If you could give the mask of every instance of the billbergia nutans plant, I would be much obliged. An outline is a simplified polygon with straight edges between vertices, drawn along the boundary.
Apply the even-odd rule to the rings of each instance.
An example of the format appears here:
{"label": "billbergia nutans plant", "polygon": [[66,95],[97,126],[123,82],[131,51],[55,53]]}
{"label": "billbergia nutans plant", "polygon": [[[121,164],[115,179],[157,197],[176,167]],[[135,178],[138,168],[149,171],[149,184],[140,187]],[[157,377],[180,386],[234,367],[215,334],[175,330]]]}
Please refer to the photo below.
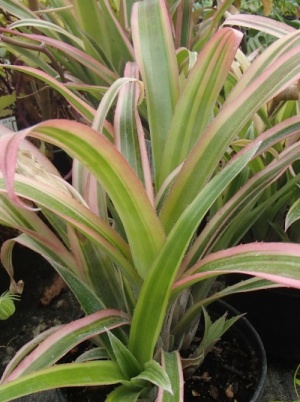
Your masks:
{"label": "billbergia nutans plant", "polygon": [[[69,386],[115,385],[107,401],[135,401],[145,399],[161,401],[183,401],[183,368],[200,364],[209,349],[236,320],[223,317],[215,324],[208,319],[205,307],[213,301],[231,293],[282,286],[300,288],[300,245],[289,243],[242,242],[244,236],[269,207],[288,194],[297,194],[300,173],[297,169],[299,156],[300,117],[296,106],[288,117],[275,122],[268,114],[267,103],[300,79],[300,31],[265,20],[265,27],[278,39],[251,63],[240,49],[243,33],[230,27],[248,23],[231,15],[219,26],[230,2],[223,2],[205,31],[199,37],[192,26],[192,9],[187,1],[146,0],[122,2],[122,9],[114,11],[108,1],[88,1],[82,10],[79,1],[67,1],[75,13],[81,11],[77,29],[72,35],[58,24],[52,38],[49,34],[55,22],[28,15],[18,2],[1,0],[0,5],[20,19],[2,31],[5,47],[16,53],[18,46],[11,41],[13,33],[26,44],[40,41],[55,54],[64,76],[58,74],[49,58],[40,57],[35,66],[3,65],[1,69],[10,69],[37,78],[59,92],[77,112],[81,121],[58,119],[48,120],[15,133],[3,128],[0,139],[0,223],[17,229],[20,234],[4,243],[1,250],[2,262],[11,279],[11,291],[17,290],[11,258],[14,244],[19,243],[41,254],[63,278],[80,303],[85,317],[61,327],[49,330],[23,347],[7,367],[0,384],[0,402],[46,389]],[[63,179],[49,160],[30,142],[29,137],[50,143],[62,149],[73,158],[72,184]],[[72,347],[87,339],[94,339],[95,349],[74,363],[56,364]],[[181,350],[188,350],[201,316],[206,318],[206,334],[193,357],[182,359]],[[212,284],[220,274],[248,273],[249,279],[213,293]],[[61,23],[76,28],[69,9],[62,9]],[[270,188],[289,172],[293,173],[284,185],[266,197]],[[80,71],[94,77],[105,72],[106,76],[89,83],[75,74]],[[106,14],[114,24],[108,32],[102,32],[101,19]],[[20,49],[20,57],[35,50],[27,45]],[[257,27],[261,21],[249,16],[248,24]],[[106,33],[107,43],[96,40]],[[94,11],[94,18],[90,26],[86,23]],[[115,42],[117,33],[123,42]],[[124,16],[119,21],[114,13]],[[96,108],[96,99],[102,99]]]}

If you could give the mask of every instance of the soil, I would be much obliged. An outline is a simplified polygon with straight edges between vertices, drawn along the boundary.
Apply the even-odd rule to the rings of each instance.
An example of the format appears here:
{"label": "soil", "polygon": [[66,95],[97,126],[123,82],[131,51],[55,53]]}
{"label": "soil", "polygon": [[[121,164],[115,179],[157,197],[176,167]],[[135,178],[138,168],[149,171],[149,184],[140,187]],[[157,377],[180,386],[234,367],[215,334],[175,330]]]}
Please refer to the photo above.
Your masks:
{"label": "soil", "polygon": [[204,362],[191,379],[185,385],[185,401],[217,402],[224,402],[235,401],[244,402],[249,401],[254,393],[258,382],[259,368],[259,361],[257,356],[233,330],[224,335],[221,341],[218,342],[212,351],[207,357]]}
{"label": "soil", "polygon": [[[16,279],[23,279],[25,283],[24,290],[21,301],[16,303],[16,313],[6,321],[0,321],[0,376],[9,361],[21,347],[39,333],[53,326],[69,322],[82,316],[82,312],[76,300],[70,291],[58,280],[54,271],[41,257],[30,251],[21,247],[17,246],[14,259]],[[257,382],[257,377],[259,370],[258,359],[248,346],[238,339],[237,335],[229,334],[220,341],[208,356],[201,367],[185,385],[185,402],[234,402],[248,402],[251,398]],[[84,401],[97,402],[102,401],[112,388],[101,388],[97,387],[88,389],[82,388],[64,389],[63,394],[68,402],[80,402]],[[0,268],[0,294],[8,289],[8,279],[5,271]],[[74,360],[76,355],[74,351],[72,355],[66,357],[70,360]],[[89,343],[85,343],[80,348],[90,348]]]}

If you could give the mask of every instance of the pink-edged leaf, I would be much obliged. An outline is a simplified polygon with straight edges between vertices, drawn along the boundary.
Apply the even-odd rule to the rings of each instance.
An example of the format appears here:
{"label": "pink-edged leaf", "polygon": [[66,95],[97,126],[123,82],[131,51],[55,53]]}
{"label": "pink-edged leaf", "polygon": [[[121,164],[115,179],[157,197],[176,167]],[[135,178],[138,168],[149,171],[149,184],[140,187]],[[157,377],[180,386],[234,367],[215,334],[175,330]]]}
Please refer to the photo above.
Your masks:
{"label": "pink-edged leaf", "polygon": [[[236,177],[247,164],[257,150],[258,144],[253,148],[252,144],[244,149],[236,157],[231,159],[230,163],[214,177],[198,195],[192,203],[188,205],[184,212],[177,221],[167,238],[160,252],[154,261],[149,274],[145,280],[138,298],[132,321],[129,342],[129,346],[141,363],[144,363],[150,360],[160,333],[167,310],[172,286],[178,273],[182,260],[189,245],[202,220],[218,197],[232,180]],[[160,308],[156,309],[159,304]]]}
{"label": "pink-edged leaf", "polygon": [[[94,213],[101,216],[106,219],[108,219],[107,214],[107,203],[106,194],[102,186],[97,181],[96,177],[81,163],[76,159],[73,165],[73,182],[77,189],[83,196]],[[92,128],[101,134],[105,132],[105,125],[107,121],[106,118],[120,90],[130,82],[138,79],[126,77],[123,77],[116,80],[109,88],[104,95],[101,102],[98,107],[92,124]],[[115,142],[114,137],[106,136],[111,142]]]}
{"label": "pink-edged leaf", "polygon": [[[119,266],[123,271],[126,276],[135,282],[139,282],[139,278],[136,272],[133,268],[130,262],[131,258],[129,251],[128,246],[118,233],[106,222],[94,214],[85,206],[73,198],[64,194],[57,189],[52,188],[43,183],[39,183],[33,179],[16,176],[15,186],[18,196],[28,199],[39,205],[44,207],[55,213],[59,217],[70,224],[75,227],[86,236],[97,243],[99,247],[109,255]],[[19,222],[17,226],[22,231],[26,232],[26,227]],[[4,185],[1,181],[0,175],[0,190],[5,191]],[[35,238],[38,235],[34,234]]]}
{"label": "pink-edged leaf", "polygon": [[61,364],[23,376],[13,381],[5,383],[1,387],[1,401],[10,401],[22,396],[29,395],[40,391],[62,387],[73,387],[96,386],[116,384],[126,380],[120,371],[116,362],[107,361],[98,361],[78,363]]}
{"label": "pink-edged leaf", "polygon": [[236,273],[241,273],[262,278],[282,286],[300,289],[300,245],[291,243],[251,243],[240,245],[217,252],[211,254],[205,257],[188,270],[181,279],[177,281],[173,288],[173,297],[185,288],[210,277],[214,277],[221,274]]}
{"label": "pink-edged leaf", "polygon": [[272,44],[262,53],[255,59],[251,65],[247,68],[242,77],[237,83],[226,99],[225,105],[233,101],[239,94],[243,92],[248,85],[256,78],[257,78],[270,66],[274,63],[282,56],[295,47],[300,45],[300,31],[294,30],[276,41]]}
{"label": "pink-edged leaf", "polygon": [[[149,198],[154,205],[154,198],[152,180],[151,170],[146,147],[145,135],[140,117],[138,111],[139,99],[143,90],[138,82],[128,82],[120,91],[114,117],[115,139],[115,143],[117,147],[127,160],[136,172],[141,181],[144,183]],[[125,77],[131,77],[137,80],[139,76],[138,66],[134,63],[127,63],[124,74]]]}
{"label": "pink-edged leaf", "polygon": [[25,358],[9,376],[5,378],[3,382],[4,384],[13,380],[19,377],[50,366],[55,363],[70,350],[83,341],[105,332],[109,329],[117,328],[123,325],[129,324],[129,317],[124,313],[120,311],[111,309],[100,311],[72,322],[61,327],[47,338],[29,355]]}
{"label": "pink-edged leaf", "polygon": [[[53,254],[53,250],[49,249],[45,245],[40,243],[36,236],[32,235],[30,236],[23,234],[13,239],[6,241],[9,242],[5,248],[6,242],[3,246],[3,252],[11,252],[14,243],[18,243],[38,253],[47,260],[60,275],[76,297],[85,313],[87,314],[91,314],[97,311],[105,309],[106,307],[101,299],[101,295],[96,295],[95,290],[89,286],[82,279],[77,271],[77,267],[71,265],[67,266],[60,264],[59,258]],[[14,290],[20,293],[18,289],[22,289],[23,281],[16,283],[13,279],[10,287]],[[9,275],[12,277],[14,271],[10,270]],[[6,260],[11,257],[10,254],[9,256],[5,256]],[[11,267],[4,266],[6,269]],[[7,262],[4,260],[3,264]]]}
{"label": "pink-edged leaf", "polygon": [[190,49],[191,45],[193,30],[193,20],[192,16],[193,8],[193,3],[189,0],[182,0],[178,5],[176,11],[175,34],[175,48],[184,47]]}
{"label": "pink-edged leaf", "polygon": [[290,33],[295,31],[295,28],[282,22],[276,21],[270,18],[254,15],[239,14],[235,14],[227,18],[223,24],[225,26],[240,26],[255,29],[269,34],[275,36],[279,38],[284,36]]}
{"label": "pink-edged leaf", "polygon": [[[108,140],[91,128],[76,122],[60,119],[62,120],[52,120],[40,124],[32,128],[27,134],[52,143],[65,150],[71,155],[85,165],[103,186],[111,198],[124,225],[130,245],[135,266],[141,277],[145,277],[154,257],[160,249],[165,237],[161,224],[142,184],[126,160]],[[45,202],[48,196],[47,190],[44,195]],[[131,213],[127,214],[129,209]]]}
{"label": "pink-edged leaf", "polygon": [[163,205],[160,216],[166,232],[170,230],[186,207],[197,195],[213,174],[229,144],[239,133],[257,110],[270,99],[300,78],[300,47],[299,45],[282,56],[274,63],[270,66],[257,78],[232,102],[223,107],[215,118],[202,135],[189,155],[177,177]]}
{"label": "pink-edged leaf", "polygon": [[21,19],[10,24],[8,28],[13,30],[18,29],[22,30],[23,26],[27,30],[34,29],[39,30],[37,31],[42,32],[47,36],[51,36],[55,37],[59,40],[63,37],[67,37],[71,42],[75,43],[79,46],[83,46],[83,41],[68,30],[64,29],[61,25],[39,18],[40,19],[34,18],[27,18],[25,19]]}
{"label": "pink-edged leaf", "polygon": [[181,359],[179,352],[175,352],[169,353],[161,351],[161,360],[163,369],[165,370],[170,380],[172,389],[172,393],[165,391],[161,388],[159,388],[157,397],[156,402],[184,402],[184,383]]}
{"label": "pink-edged leaf", "polygon": [[[67,267],[71,270],[75,272],[76,270],[76,266],[74,258],[70,252],[64,247],[63,243],[61,243],[57,237],[54,242],[55,237],[53,233],[49,230],[48,232],[45,231],[43,235],[32,230],[21,227],[15,226],[15,228],[20,230],[24,233],[12,239],[6,240],[3,244],[1,248],[1,261],[12,281],[14,273],[12,259],[12,251],[15,243],[19,243],[28,247],[28,241],[26,236],[28,236],[28,239],[32,239],[35,245],[34,251],[39,251],[40,254],[44,254],[49,259],[55,259],[58,263],[62,264]],[[48,233],[49,237],[46,237]]]}
{"label": "pink-edged leaf", "polygon": [[7,133],[3,136],[0,137],[0,171],[2,171],[6,186],[8,195],[13,202],[17,205],[26,209],[32,210],[32,208],[22,201],[17,197],[14,188],[14,183],[16,164],[17,157],[21,142],[25,139],[26,135],[26,130],[17,134],[13,132]]}
{"label": "pink-edged leaf", "polygon": [[164,0],[150,0],[141,2],[135,2],[132,9],[132,36],[136,59],[145,88],[149,128],[150,132],[155,186],[157,181],[163,159],[163,152],[172,117],[174,113],[175,106],[179,96],[179,78],[177,60],[168,11],[167,7]]}
{"label": "pink-edged leaf", "polygon": [[109,88],[104,95],[101,102],[98,107],[92,124],[93,129],[94,129],[100,133],[104,132],[106,117],[116,98],[121,88],[131,82],[138,82],[143,89],[143,84],[135,78],[127,77],[123,77],[116,80]]}
{"label": "pink-edged leaf", "polygon": [[18,351],[15,355],[10,361],[6,367],[1,378],[0,384],[2,384],[5,380],[10,374],[26,356],[27,355],[33,350],[43,341],[49,336],[56,332],[56,331],[62,327],[62,325],[59,325],[52,327],[45,331],[39,334],[34,338],[23,346]]}
{"label": "pink-edged leaf", "polygon": [[236,30],[230,29],[221,29],[214,35],[201,51],[196,62],[189,75],[186,82],[180,98],[176,105],[169,132],[167,137],[159,176],[161,184],[172,171],[181,163],[185,160],[199,138],[209,123],[214,113],[217,99],[226,79],[237,50],[242,38],[242,34]]}
{"label": "pink-edged leaf", "polygon": [[[122,28],[108,0],[102,0],[98,1],[94,0],[89,0],[89,2],[83,4],[82,1],[74,0],[73,3],[75,14],[81,29],[85,34],[83,37],[87,52],[97,58],[101,58],[101,51],[103,52],[105,58],[111,65],[118,74],[121,74],[125,65],[126,61],[130,61],[134,59],[133,48],[128,38],[128,34]],[[100,51],[94,47],[93,40],[101,50]]]}
{"label": "pink-edged leaf", "polygon": [[[210,294],[206,297],[207,291],[205,295],[194,300],[194,302],[185,312],[185,313],[176,325],[172,330],[172,335],[179,341],[193,322],[197,319],[202,312],[204,307],[215,301],[230,295],[238,293],[251,292],[264,289],[272,289],[282,287],[281,285],[275,284],[266,280],[254,277],[238,282],[234,285],[228,286],[221,290]],[[177,296],[184,287],[189,288],[189,276],[182,281],[180,286],[176,287],[176,283],[172,296],[172,300],[176,299]],[[204,289],[207,286],[203,283]],[[200,283],[200,290],[201,288],[201,281]]]}
{"label": "pink-edged leaf", "polygon": [[[25,139],[22,140],[20,140],[19,147],[22,151],[26,152],[27,151],[37,160],[39,164],[46,168],[49,173],[57,176],[61,176],[56,168],[44,154],[31,142]],[[11,130],[7,127],[1,124],[0,125],[0,138],[5,136],[7,134],[10,136],[16,135],[16,132]],[[5,152],[3,149],[2,153],[0,148],[0,154],[1,158],[0,162],[0,166],[2,166],[1,164],[3,157],[4,154],[5,156]]]}
{"label": "pink-edged leaf", "polygon": [[[243,214],[243,210],[247,208],[271,183],[283,174],[290,164],[299,158],[299,149],[290,147],[286,149],[278,158],[271,163],[264,169],[256,174],[245,183],[212,218],[201,232],[189,250],[181,267],[182,272],[189,266],[210,251],[214,247],[225,248],[218,245],[218,238],[228,230],[228,234],[230,237],[230,226],[233,219],[238,219],[236,215]],[[295,135],[300,133],[300,114],[285,120],[274,127],[261,134],[253,143],[261,141],[261,144],[255,156],[256,157],[267,151],[270,147]]]}

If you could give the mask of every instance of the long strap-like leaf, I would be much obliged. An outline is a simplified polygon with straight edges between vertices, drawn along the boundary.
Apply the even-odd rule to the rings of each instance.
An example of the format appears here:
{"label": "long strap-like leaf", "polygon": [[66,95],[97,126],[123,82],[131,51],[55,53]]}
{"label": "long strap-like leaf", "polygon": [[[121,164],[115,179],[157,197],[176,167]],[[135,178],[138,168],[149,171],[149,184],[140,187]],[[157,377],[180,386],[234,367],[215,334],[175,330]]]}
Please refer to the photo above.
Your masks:
{"label": "long strap-like leaf", "polygon": [[216,199],[228,184],[245,166],[255,153],[259,145],[257,143],[255,147],[251,146],[246,149],[215,177],[206,186],[190,205],[186,209],[180,217],[170,233],[158,256],[154,262],[150,272],[145,281],[138,299],[131,326],[129,341],[129,347],[137,359],[143,364],[151,360],[158,337],[165,317],[172,285],[175,279],[177,272],[190,241],[196,229],[208,210]]}
{"label": "long strap-like leaf", "polygon": [[179,83],[178,70],[175,51],[168,14],[164,0],[148,0],[141,2],[136,2],[133,7],[132,18],[132,31],[135,55],[145,87],[147,105],[148,113],[154,169],[155,183],[159,174],[162,162],[163,152],[167,135],[169,129],[175,106],[179,93]]}
{"label": "long strap-like leaf", "polygon": [[75,158],[81,161],[100,182],[111,198],[123,223],[131,249],[135,267],[141,277],[145,278],[154,259],[163,244],[165,236],[159,220],[142,184],[126,160],[106,138],[90,128],[79,123],[65,120],[54,120],[39,124],[26,133],[52,143],[64,149]]}
{"label": "long strap-like leaf", "polygon": [[62,364],[30,374],[1,386],[0,393],[0,402],[7,402],[22,396],[28,395],[40,391],[62,387],[83,386],[91,386],[115,384],[125,380],[116,363],[109,361],[94,361],[92,362],[80,363]]}
{"label": "long strap-like leaf", "polygon": [[197,61],[192,70],[185,85],[184,89],[176,106],[169,133],[166,142],[160,171],[159,186],[173,170],[182,163],[212,119],[217,98],[227,76],[242,37],[240,33],[231,29],[223,29],[218,32],[203,49],[198,56]]}
{"label": "long strap-like leaf", "polygon": [[205,131],[193,149],[180,172],[171,189],[162,208],[161,215],[161,220],[167,233],[171,230],[175,223],[186,207],[197,195],[213,174],[227,147],[256,111],[266,102],[300,77],[300,45],[285,54],[269,67],[257,78],[232,102],[221,110],[217,116]]}

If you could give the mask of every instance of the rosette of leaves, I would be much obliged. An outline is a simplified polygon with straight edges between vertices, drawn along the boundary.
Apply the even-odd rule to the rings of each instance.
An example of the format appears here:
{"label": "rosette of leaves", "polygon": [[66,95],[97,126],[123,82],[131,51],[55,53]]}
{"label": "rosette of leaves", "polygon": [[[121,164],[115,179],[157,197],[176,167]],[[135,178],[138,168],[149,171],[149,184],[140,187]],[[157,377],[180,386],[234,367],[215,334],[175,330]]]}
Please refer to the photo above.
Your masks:
{"label": "rosette of leaves", "polygon": [[[0,402],[49,388],[70,386],[115,385],[107,401],[136,401],[144,398],[160,401],[183,401],[183,375],[199,365],[214,343],[235,322],[222,317],[215,323],[211,322],[204,308],[210,303],[230,293],[281,286],[300,288],[300,248],[299,244],[253,242],[248,244],[238,244],[256,220],[256,213],[267,206],[260,197],[292,166],[295,173],[282,192],[287,193],[300,181],[297,165],[300,143],[286,140],[300,134],[300,115],[293,115],[261,130],[261,123],[268,121],[267,103],[300,78],[300,35],[298,31],[269,23],[269,29],[280,38],[250,64],[238,49],[243,35],[235,29],[224,27],[199,38],[192,51],[174,38],[175,27],[181,26],[163,0],[146,0],[132,4],[131,30],[134,61],[126,63],[123,76],[113,81],[96,110],[58,80],[32,67],[8,66],[13,69],[40,78],[59,91],[91,125],[61,119],[46,121],[16,134],[4,130],[0,140],[0,223],[17,229],[22,234],[5,242],[1,250],[2,261],[13,282],[14,275],[11,257],[14,244],[18,242],[43,255],[64,279],[79,301],[86,316],[63,327],[49,330],[25,346],[9,364],[2,378],[0,389]],[[74,158],[72,185],[62,179],[50,162],[25,137],[38,138],[61,148]],[[72,347],[87,339],[92,339],[97,347],[71,364],[56,364]],[[212,285],[218,274],[245,273],[252,278],[214,293]],[[204,336],[195,353],[182,360],[181,351],[188,348],[202,313],[206,324]],[[278,146],[277,156],[269,159],[265,157],[271,149]],[[227,25],[235,21],[232,16]]]}

